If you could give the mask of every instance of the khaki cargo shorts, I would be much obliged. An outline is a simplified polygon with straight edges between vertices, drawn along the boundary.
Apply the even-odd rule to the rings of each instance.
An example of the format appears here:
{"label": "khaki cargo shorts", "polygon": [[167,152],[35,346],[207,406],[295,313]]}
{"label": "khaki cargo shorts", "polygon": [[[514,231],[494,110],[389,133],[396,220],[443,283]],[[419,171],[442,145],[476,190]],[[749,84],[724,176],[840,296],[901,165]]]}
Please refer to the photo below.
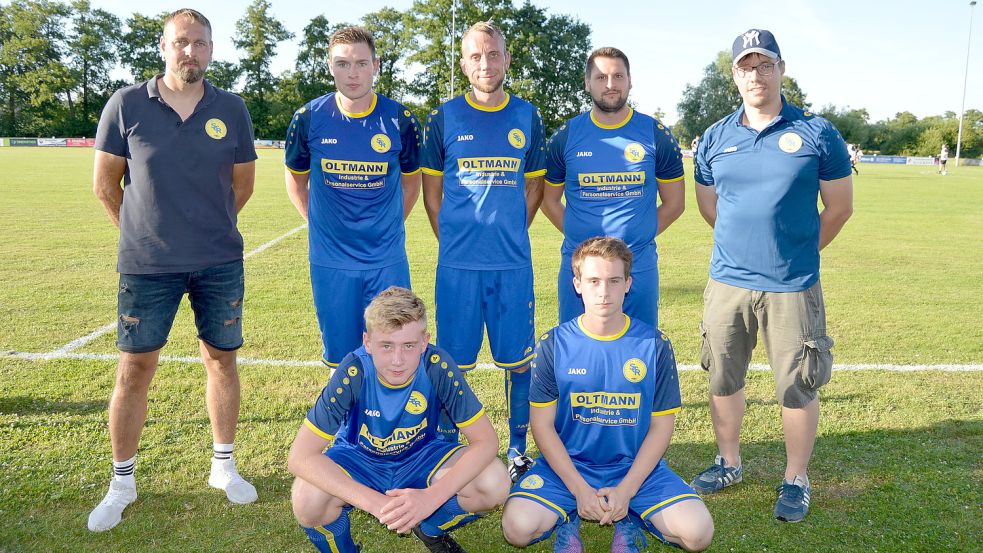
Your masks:
{"label": "khaki cargo shorts", "polygon": [[732,286],[710,279],[704,293],[704,312],[701,324],[702,343],[700,365],[709,372],[711,395],[729,396],[743,389],[747,370],[760,328],[770,366],[775,376],[776,397],[783,407],[802,408],[816,398],[818,389],[831,379],[833,340],[827,336],[824,303],[820,281],[802,292],[762,292]]}

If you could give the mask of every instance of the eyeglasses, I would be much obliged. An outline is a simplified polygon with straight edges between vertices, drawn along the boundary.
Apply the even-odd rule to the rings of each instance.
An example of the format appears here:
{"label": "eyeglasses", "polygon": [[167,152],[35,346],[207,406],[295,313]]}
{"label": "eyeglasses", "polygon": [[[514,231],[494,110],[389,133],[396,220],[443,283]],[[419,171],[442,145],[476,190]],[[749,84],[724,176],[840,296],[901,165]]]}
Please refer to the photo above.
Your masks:
{"label": "eyeglasses", "polygon": [[769,76],[773,74],[777,64],[768,62],[766,63],[762,63],[756,66],[750,67],[734,67],[735,74],[741,78],[744,78],[753,71],[757,71],[758,76]]}

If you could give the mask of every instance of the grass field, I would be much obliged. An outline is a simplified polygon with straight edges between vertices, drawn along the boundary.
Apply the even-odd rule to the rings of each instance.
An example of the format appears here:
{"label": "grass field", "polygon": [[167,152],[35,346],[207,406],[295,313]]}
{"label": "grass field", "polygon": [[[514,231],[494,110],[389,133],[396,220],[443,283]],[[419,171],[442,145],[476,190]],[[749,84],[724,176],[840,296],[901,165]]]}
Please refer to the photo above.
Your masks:
{"label": "grass field", "polygon": [[[49,353],[111,322],[115,316],[117,233],[90,192],[91,149],[0,148],[0,365],[0,547],[0,551],[304,551],[306,540],[290,515],[285,454],[296,429],[328,375],[320,366],[247,365],[241,368],[244,394],[237,453],[241,470],[259,487],[260,503],[234,507],[206,485],[210,439],[204,405],[204,374],[199,363],[163,363],[151,391],[150,410],[138,464],[140,498],[113,532],[94,536],[85,529],[85,517],[105,491],[110,456],[105,407],[113,386],[114,360],[67,358],[31,362],[2,352]],[[974,551],[983,543],[983,421],[982,372],[843,370],[823,391],[824,404],[813,467],[813,511],[802,525],[779,524],[769,517],[783,463],[781,427],[768,373],[753,373],[749,382],[744,454],[748,473],[743,486],[706,501],[717,523],[713,551]],[[837,364],[953,365],[983,363],[983,168],[954,169],[944,179],[928,167],[863,166],[856,182],[855,216],[823,255],[823,283]],[[306,256],[306,232],[298,232],[246,261],[247,287],[244,357],[263,360],[316,361],[320,349],[311,301]],[[660,239],[661,320],[682,364],[696,364],[703,289],[712,239],[688,191],[688,210]],[[255,194],[239,219],[248,252],[302,224],[283,192],[280,151],[262,151]],[[674,469],[687,479],[708,464],[715,450],[707,411],[705,374],[689,370],[681,374],[684,405],[667,458]],[[559,235],[540,215],[532,229],[537,282],[537,330],[554,325]],[[419,205],[408,223],[408,247],[415,288],[432,307],[436,243]],[[470,551],[513,551],[500,538],[497,513],[458,532],[459,539]],[[365,517],[356,517],[356,537],[371,551],[424,551],[414,540],[399,540]],[[469,376],[498,428],[506,427],[501,378],[497,371],[476,371]],[[181,309],[165,355],[198,355],[190,310]],[[114,331],[75,349],[78,354],[114,354]],[[611,530],[587,526],[588,551],[605,551]]]}

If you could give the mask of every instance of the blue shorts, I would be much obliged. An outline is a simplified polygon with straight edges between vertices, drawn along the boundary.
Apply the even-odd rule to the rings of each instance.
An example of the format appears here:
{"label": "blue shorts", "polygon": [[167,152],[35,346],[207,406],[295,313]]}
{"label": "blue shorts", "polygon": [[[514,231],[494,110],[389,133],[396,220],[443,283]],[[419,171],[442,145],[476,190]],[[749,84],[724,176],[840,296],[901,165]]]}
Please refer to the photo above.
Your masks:
{"label": "blue shorts", "polygon": [[351,270],[337,269],[311,264],[310,271],[314,303],[323,345],[323,361],[333,369],[345,356],[362,345],[362,334],[365,330],[364,311],[371,300],[382,291],[391,286],[410,288],[410,274],[407,260],[395,264],[372,270]]}
{"label": "blue shorts", "polygon": [[433,439],[422,447],[419,451],[395,461],[372,456],[347,443],[335,442],[324,454],[337,464],[352,479],[380,493],[390,490],[406,488],[422,489],[430,486],[433,476],[454,453],[465,446],[439,439]]}
{"label": "blue shorts", "polygon": [[[632,286],[625,298],[624,312],[631,317],[636,318],[658,328],[659,275],[657,267],[643,272],[632,272]],[[584,313],[584,307],[582,298],[576,291],[573,284],[574,274],[568,257],[564,256],[559,270],[557,288],[558,292],[559,314],[558,323],[566,322]]]}
{"label": "blue shorts", "polygon": [[[659,511],[678,502],[691,499],[700,499],[693,489],[671,470],[663,459],[646,479],[637,493],[629,502],[629,514],[642,520],[650,530],[655,530],[650,521],[651,517]],[[544,458],[540,457],[535,464],[518,483],[513,486],[508,499],[519,497],[536,502],[557,514],[561,521],[566,521],[571,513],[576,512],[577,506],[575,497],[549,465]],[[575,467],[588,484],[597,489],[616,486],[628,471],[629,465],[614,468],[606,467],[591,467],[575,463]]]}
{"label": "blue shorts", "polygon": [[187,293],[193,310],[199,339],[219,350],[234,351],[242,346],[242,307],[244,295],[244,272],[242,259],[193,272],[150,274],[119,274],[117,333],[117,346],[120,351],[131,353],[144,353],[159,350],[165,345],[183,295]]}
{"label": "blue shorts", "polygon": [[483,327],[486,327],[493,361],[499,368],[508,369],[522,367],[531,361],[535,337],[534,318],[533,269],[529,268],[502,270],[470,270],[451,268],[438,265],[436,275],[436,307],[437,345],[447,351],[463,370],[474,369],[482,343]]}

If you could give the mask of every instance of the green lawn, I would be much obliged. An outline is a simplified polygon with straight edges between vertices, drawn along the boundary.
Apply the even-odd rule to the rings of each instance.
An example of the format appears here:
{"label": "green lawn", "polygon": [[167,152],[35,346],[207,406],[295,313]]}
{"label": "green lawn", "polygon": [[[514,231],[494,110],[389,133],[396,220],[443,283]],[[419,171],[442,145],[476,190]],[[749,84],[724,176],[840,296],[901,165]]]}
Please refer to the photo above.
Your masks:
{"label": "green lawn", "polygon": [[[307,542],[290,515],[285,454],[296,429],[328,375],[320,367],[243,366],[244,397],[237,451],[241,470],[260,488],[259,504],[235,507],[206,485],[210,441],[200,365],[174,362],[162,365],[151,391],[151,409],[138,463],[140,497],[114,531],[96,536],[85,530],[86,515],[104,493],[108,472],[109,447],[105,407],[113,385],[114,361],[64,359],[36,362],[0,356],[0,543],[0,551],[199,551],[303,551]],[[824,406],[813,469],[813,511],[803,525],[779,524],[769,517],[783,461],[780,424],[769,374],[750,375],[744,453],[748,473],[742,486],[707,501],[717,526],[713,551],[895,551],[976,550],[983,541],[983,465],[983,416],[980,372],[839,371],[823,392]],[[928,167],[860,166],[853,219],[823,255],[823,283],[837,364],[983,364],[983,210],[983,168],[955,168],[944,179]],[[0,148],[0,283],[0,351],[47,353],[114,320],[116,231],[90,192],[92,149]],[[317,360],[320,348],[311,303],[304,231],[247,260],[246,344],[241,355],[261,359]],[[703,289],[712,240],[690,193],[688,211],[660,238],[662,301],[660,318],[682,364],[696,364]],[[240,217],[247,252],[297,227],[302,222],[284,194],[280,151],[261,151],[255,195]],[[703,373],[682,372],[684,408],[668,455],[671,466],[687,479],[708,464],[714,452]],[[537,327],[541,332],[555,323],[559,235],[541,215],[532,228],[538,299]],[[419,205],[409,220],[408,247],[415,288],[432,307],[436,243]],[[460,540],[470,551],[511,551],[500,538],[498,514],[459,531]],[[400,540],[360,515],[355,536],[371,551],[424,551],[414,540]],[[499,429],[506,428],[500,373],[479,370],[469,377]],[[190,313],[182,308],[165,355],[198,355]],[[605,551],[611,530],[586,526],[590,551]],[[112,332],[79,349],[82,353],[114,354]]]}

